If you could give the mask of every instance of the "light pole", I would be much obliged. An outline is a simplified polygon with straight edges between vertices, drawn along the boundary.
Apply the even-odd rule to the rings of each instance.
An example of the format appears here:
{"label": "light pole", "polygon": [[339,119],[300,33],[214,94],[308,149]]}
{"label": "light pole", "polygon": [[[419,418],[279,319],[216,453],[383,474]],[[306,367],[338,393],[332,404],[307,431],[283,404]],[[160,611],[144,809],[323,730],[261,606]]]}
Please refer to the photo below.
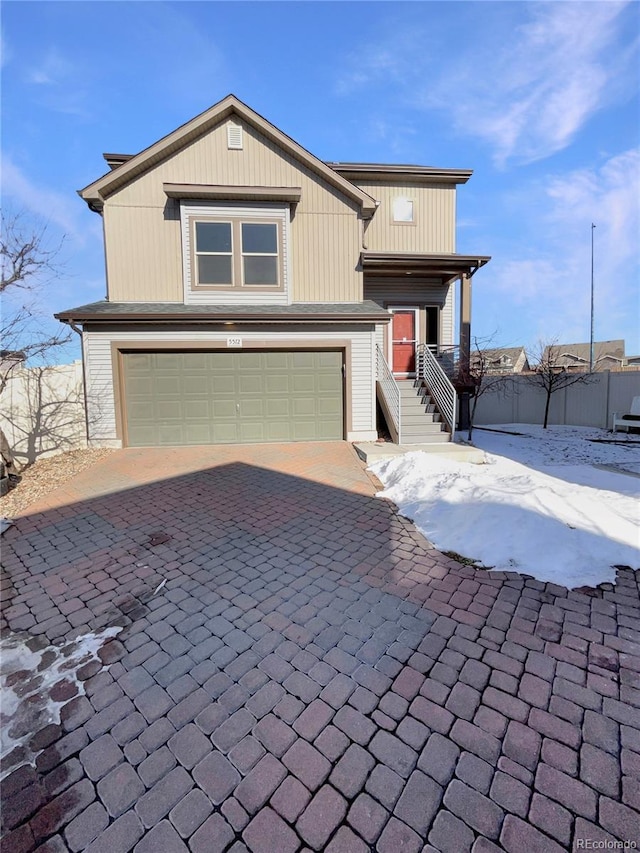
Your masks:
{"label": "light pole", "polygon": [[593,222],[591,225],[591,299],[590,322],[590,346],[589,369],[589,373],[593,372],[594,364],[595,360],[594,355],[594,231],[596,226]]}

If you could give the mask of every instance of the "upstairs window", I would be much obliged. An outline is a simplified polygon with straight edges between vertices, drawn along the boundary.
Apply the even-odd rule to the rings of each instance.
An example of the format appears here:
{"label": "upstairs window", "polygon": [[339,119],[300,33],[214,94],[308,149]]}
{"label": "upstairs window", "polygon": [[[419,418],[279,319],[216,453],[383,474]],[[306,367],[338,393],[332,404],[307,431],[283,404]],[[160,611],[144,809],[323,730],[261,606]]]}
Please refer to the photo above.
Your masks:
{"label": "upstairs window", "polygon": [[206,217],[191,217],[193,248],[192,287],[196,289],[252,289],[265,291],[282,290],[282,221],[252,221],[243,217],[216,218]]}
{"label": "upstairs window", "polygon": [[228,222],[195,222],[195,242],[197,262],[197,281],[199,285],[224,285],[231,286],[233,282],[232,224]]}
{"label": "upstairs window", "polygon": [[278,286],[278,240],[277,225],[273,223],[241,223],[243,285]]}

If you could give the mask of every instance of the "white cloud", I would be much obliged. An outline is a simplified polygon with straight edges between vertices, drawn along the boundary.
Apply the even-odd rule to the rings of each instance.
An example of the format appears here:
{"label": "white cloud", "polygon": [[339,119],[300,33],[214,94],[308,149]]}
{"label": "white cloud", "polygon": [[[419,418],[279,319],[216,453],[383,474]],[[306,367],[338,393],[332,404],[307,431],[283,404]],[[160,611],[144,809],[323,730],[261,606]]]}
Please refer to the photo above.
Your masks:
{"label": "white cloud", "polygon": [[39,102],[44,107],[60,113],[86,118],[89,114],[87,91],[87,78],[90,73],[89,69],[83,69],[63,55],[56,47],[50,47],[37,64],[24,69],[23,74],[25,82],[32,87]]}
{"label": "white cloud", "polygon": [[[568,146],[592,115],[624,92],[626,80],[635,80],[638,44],[626,45],[624,13],[629,2],[538,2],[517,4],[475,3],[475,19],[457,17],[454,25],[443,23],[433,12],[433,26],[420,25],[408,31],[392,31],[384,34],[384,47],[369,44],[356,51],[349,60],[351,69],[343,72],[336,87],[340,95],[387,85],[400,89],[400,100],[421,110],[437,110],[448,114],[459,134],[485,140],[492,148],[495,162],[500,167],[513,160],[526,163],[542,159]],[[464,50],[450,52],[443,63],[442,43],[437,50],[433,48],[434,31],[438,31],[443,44],[457,33],[462,19],[475,28],[476,41],[465,40]],[[513,19],[524,22],[512,29]]]}
{"label": "white cloud", "polygon": [[60,54],[56,48],[50,48],[38,66],[26,70],[26,78],[27,82],[37,85],[54,86],[63,84],[74,75],[74,68],[72,64]]}
{"label": "white cloud", "polygon": [[4,68],[7,64],[8,65],[12,58],[12,52],[7,43],[6,39],[0,31],[0,68]]}
{"label": "white cloud", "polygon": [[97,220],[88,225],[80,220],[83,210],[82,203],[74,200],[72,195],[63,194],[44,185],[38,185],[18,167],[8,155],[2,153],[2,194],[4,207],[9,206],[16,213],[27,211],[63,234],[77,246],[84,246],[88,237],[102,241],[101,225]]}
{"label": "white cloud", "polygon": [[[637,189],[640,184],[640,149],[631,149],[610,158],[599,168],[577,170],[567,174],[549,176],[543,184],[525,186],[518,198],[510,201],[520,209],[520,239],[510,237],[504,251],[495,253],[491,280],[486,283],[486,297],[511,304],[534,319],[535,338],[557,337],[566,341],[586,341],[589,331],[591,268],[591,223],[595,224],[594,249],[595,335],[597,339],[627,338],[629,350],[638,348],[638,288],[637,236],[640,231],[640,205]],[[535,245],[527,245],[528,234],[535,234]]]}
{"label": "white cloud", "polygon": [[538,3],[531,6],[534,21],[522,27],[485,78],[481,73],[454,107],[457,122],[463,126],[475,115],[474,130],[495,146],[495,159],[500,164],[513,157],[525,162],[538,160],[566,147],[591,115],[606,103],[606,86],[617,70],[615,57],[607,53],[616,36],[616,24],[625,4]]}

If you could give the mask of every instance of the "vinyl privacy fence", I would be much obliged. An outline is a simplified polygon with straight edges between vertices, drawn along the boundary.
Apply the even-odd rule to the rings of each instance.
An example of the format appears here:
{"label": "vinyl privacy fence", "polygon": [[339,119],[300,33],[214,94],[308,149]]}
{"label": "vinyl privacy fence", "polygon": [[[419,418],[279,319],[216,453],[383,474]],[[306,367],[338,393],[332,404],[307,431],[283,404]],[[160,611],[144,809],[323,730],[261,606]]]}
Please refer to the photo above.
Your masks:
{"label": "vinyl privacy fence", "polygon": [[[549,420],[549,425],[569,425],[611,428],[613,412],[628,413],[634,396],[640,396],[640,371],[629,371],[619,372],[603,371],[592,375],[587,383],[579,383],[558,391],[552,396]],[[496,393],[486,393],[478,401],[475,419],[475,425],[492,424],[519,423],[543,424],[545,396],[543,391],[531,385],[523,375],[505,377],[504,387]]]}
{"label": "vinyl privacy fence", "polygon": [[40,457],[87,446],[82,366],[79,360],[71,364],[40,367],[20,367],[14,370],[0,398],[0,423],[17,462],[21,465],[30,464]]}

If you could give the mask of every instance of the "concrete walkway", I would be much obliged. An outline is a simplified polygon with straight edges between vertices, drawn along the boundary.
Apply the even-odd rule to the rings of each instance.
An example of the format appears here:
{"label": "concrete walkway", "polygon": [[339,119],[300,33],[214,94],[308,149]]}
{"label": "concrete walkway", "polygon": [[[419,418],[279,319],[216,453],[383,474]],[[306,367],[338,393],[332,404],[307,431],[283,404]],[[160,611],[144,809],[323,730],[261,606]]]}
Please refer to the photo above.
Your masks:
{"label": "concrete walkway", "polygon": [[375,485],[348,444],[321,444],[121,451],[95,466],[17,521],[4,537],[3,625],[60,643],[115,623],[125,629],[100,652],[107,666],[92,665],[79,672],[87,692],[64,706],[61,723],[35,735],[35,745],[42,749],[36,767],[20,766],[20,755],[2,786],[3,849],[14,853],[73,851],[124,853],[343,851],[453,851],[528,853],[586,849],[595,842],[640,842],[640,600],[637,576],[623,568],[611,592],[579,593],[514,575],[486,573],[440,555],[387,501],[374,499]]}

